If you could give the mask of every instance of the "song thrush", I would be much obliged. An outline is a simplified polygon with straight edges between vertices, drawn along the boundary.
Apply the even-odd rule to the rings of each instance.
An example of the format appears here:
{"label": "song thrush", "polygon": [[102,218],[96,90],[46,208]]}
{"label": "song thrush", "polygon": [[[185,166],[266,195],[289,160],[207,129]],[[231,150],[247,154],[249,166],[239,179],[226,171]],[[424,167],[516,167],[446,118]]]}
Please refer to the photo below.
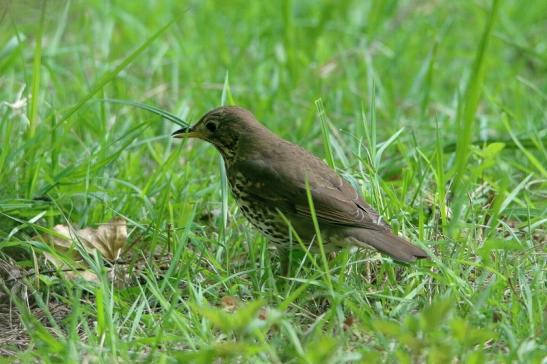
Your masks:
{"label": "song thrush", "polygon": [[339,176],[320,159],[298,146],[279,137],[258,122],[250,112],[240,107],[231,106],[216,108],[204,115],[194,126],[174,131],[173,136],[177,138],[199,138],[213,144],[220,152],[225,162],[230,187],[244,216],[274,244],[280,249],[287,249],[291,240],[287,219],[303,242],[311,243],[316,235],[307,194],[308,188],[311,195],[324,246],[327,251],[351,245],[362,247],[371,246],[401,262],[408,262],[427,257],[426,252],[392,233],[390,227],[371,206],[366,203],[349,183]]}

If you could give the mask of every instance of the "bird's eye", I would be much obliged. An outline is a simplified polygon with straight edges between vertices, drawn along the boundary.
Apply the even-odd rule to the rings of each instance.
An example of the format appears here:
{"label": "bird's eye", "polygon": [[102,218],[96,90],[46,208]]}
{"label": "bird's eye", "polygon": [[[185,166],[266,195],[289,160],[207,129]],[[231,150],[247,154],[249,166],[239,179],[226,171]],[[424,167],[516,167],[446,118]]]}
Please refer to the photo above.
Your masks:
{"label": "bird's eye", "polygon": [[210,122],[206,124],[206,127],[209,131],[214,132],[216,131],[217,127],[217,126],[214,122]]}

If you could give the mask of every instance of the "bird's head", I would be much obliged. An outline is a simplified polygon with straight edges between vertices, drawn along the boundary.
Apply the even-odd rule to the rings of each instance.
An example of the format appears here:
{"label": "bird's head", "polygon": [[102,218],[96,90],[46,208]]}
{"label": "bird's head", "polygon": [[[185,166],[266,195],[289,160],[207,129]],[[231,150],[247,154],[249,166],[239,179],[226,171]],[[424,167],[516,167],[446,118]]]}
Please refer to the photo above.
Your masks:
{"label": "bird's head", "polygon": [[243,108],[235,106],[227,106],[214,109],[205,114],[195,125],[175,131],[172,136],[176,138],[198,138],[209,142],[215,146],[223,155],[228,156],[236,152],[240,139],[249,135],[257,130],[263,128],[256,120],[252,113]]}

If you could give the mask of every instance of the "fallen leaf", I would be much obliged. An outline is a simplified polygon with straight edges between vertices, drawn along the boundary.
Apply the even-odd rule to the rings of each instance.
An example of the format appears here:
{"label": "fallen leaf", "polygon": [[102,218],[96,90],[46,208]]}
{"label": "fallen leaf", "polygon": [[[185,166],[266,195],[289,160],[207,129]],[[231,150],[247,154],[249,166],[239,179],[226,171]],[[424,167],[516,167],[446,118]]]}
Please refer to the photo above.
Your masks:
{"label": "fallen leaf", "polygon": [[343,323],[343,327],[342,327],[344,331],[346,331],[350,329],[353,325],[355,322],[355,321],[354,317],[350,315],[345,319]]}
{"label": "fallen leaf", "polygon": [[[117,260],[127,242],[127,228],[126,221],[122,218],[117,217],[112,219],[107,223],[101,225],[97,228],[74,229],[72,226],[60,224],[55,226],[52,234],[42,236],[56,250],[66,252],[71,251],[73,254],[74,262],[69,265],[58,256],[49,253],[45,253],[45,258],[55,266],[64,272],[64,277],[70,280],[81,279],[94,282],[98,280],[96,274],[89,270],[81,256],[76,248],[75,244],[79,243],[88,253],[93,254],[94,251],[98,251],[106,260],[113,261]],[[126,275],[116,275],[112,270],[108,276],[116,283]]]}
{"label": "fallen leaf", "polygon": [[55,235],[51,235],[47,240],[54,245],[55,248],[61,248],[65,250],[73,248],[73,244],[78,241],[82,243],[83,247],[91,254],[95,249],[106,259],[112,261],[118,259],[123,247],[127,241],[127,225],[123,218],[116,217],[110,220],[108,223],[101,225],[97,228],[87,228],[76,230],[69,226],[60,224],[54,227]]}
{"label": "fallen leaf", "polygon": [[221,299],[220,306],[227,312],[232,312],[232,313],[240,306],[240,302],[238,298],[231,296],[223,296]]}
{"label": "fallen leaf", "polygon": [[72,281],[79,279],[82,279],[89,282],[97,282],[99,281],[97,275],[89,270],[77,270],[75,271],[70,271],[64,272],[64,277],[69,280]]}
{"label": "fallen leaf", "polygon": [[258,315],[258,319],[264,321],[268,319],[268,312],[265,308],[261,308]]}

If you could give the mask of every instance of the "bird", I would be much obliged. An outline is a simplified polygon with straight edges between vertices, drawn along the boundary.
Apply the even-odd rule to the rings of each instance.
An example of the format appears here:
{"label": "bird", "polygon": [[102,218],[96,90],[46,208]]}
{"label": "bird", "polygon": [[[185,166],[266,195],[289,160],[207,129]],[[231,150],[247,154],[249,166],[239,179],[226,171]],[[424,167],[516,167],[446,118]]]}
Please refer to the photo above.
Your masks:
{"label": "bird", "polygon": [[[212,144],[220,153],[224,161],[230,188],[240,210],[249,222],[261,232],[278,250],[285,251],[295,246],[293,232],[314,251],[319,251],[316,226],[313,220],[314,214],[318,226],[322,244],[325,252],[335,252],[346,247],[374,248],[401,263],[410,263],[429,256],[424,250],[392,232],[390,225],[363,199],[352,185],[342,178],[321,159],[299,146],[281,138],[260,123],[250,111],[238,106],[222,106],[207,112],[194,125],[176,130],[171,136],[178,138],[197,138]],[[309,203],[309,194],[313,203]]]}

